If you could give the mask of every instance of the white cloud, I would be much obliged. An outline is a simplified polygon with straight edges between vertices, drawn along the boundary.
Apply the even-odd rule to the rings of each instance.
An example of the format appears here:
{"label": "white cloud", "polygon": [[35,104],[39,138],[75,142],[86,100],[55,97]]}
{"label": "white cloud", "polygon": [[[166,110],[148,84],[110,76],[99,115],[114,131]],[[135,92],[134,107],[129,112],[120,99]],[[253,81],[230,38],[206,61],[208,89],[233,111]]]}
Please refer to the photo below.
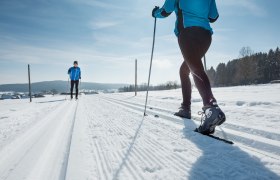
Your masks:
{"label": "white cloud", "polygon": [[90,48],[86,49],[79,47],[68,47],[64,49],[52,48],[48,48],[32,46],[26,45],[15,44],[11,45],[5,45],[7,46],[0,49],[1,58],[0,59],[3,62],[20,63],[43,64],[41,65],[48,64],[64,64],[75,59],[83,60],[83,62],[92,63],[103,61],[112,63],[116,63],[122,60],[126,60],[126,57],[122,57],[114,54],[106,53],[102,53]]}

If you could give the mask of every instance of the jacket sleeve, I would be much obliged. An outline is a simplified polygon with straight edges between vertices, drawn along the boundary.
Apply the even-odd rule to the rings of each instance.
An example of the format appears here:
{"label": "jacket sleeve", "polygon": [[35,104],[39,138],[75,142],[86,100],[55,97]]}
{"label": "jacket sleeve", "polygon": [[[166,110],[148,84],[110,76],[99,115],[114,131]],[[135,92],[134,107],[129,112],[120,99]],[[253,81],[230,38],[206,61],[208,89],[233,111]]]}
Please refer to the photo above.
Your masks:
{"label": "jacket sleeve", "polygon": [[212,0],[210,6],[208,17],[208,18],[211,24],[212,23],[213,23],[218,19],[219,15],[216,4],[215,0]]}
{"label": "jacket sleeve", "polygon": [[79,78],[80,80],[81,78],[81,71],[80,69]]}
{"label": "jacket sleeve", "polygon": [[162,8],[158,9],[154,14],[156,18],[164,18],[169,16],[175,9],[177,0],[166,0]]}
{"label": "jacket sleeve", "polygon": [[68,69],[68,74],[72,73],[71,72],[71,68]]}

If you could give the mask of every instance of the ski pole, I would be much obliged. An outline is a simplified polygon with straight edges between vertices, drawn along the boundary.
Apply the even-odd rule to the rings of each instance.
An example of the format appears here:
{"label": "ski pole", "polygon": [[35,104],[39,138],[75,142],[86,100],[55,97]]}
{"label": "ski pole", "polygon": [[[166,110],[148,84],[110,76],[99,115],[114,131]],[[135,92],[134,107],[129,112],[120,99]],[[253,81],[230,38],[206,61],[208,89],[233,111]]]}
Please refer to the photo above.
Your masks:
{"label": "ski pole", "polygon": [[150,67],[149,72],[148,83],[146,95],[145,108],[144,112],[144,116],[148,116],[146,114],[146,111],[148,96],[150,82],[150,78],[151,74],[152,64],[154,49],[155,40],[156,28],[156,17],[154,21],[154,26],[153,39],[152,50],[151,54]]}

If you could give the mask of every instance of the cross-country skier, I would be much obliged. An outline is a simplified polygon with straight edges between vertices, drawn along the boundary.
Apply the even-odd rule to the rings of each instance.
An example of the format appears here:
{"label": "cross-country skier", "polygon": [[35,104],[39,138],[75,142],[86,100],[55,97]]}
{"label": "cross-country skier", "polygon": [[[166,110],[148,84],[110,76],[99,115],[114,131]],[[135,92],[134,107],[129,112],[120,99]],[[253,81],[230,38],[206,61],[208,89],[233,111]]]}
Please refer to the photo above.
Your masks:
{"label": "cross-country skier", "polygon": [[76,99],[78,99],[78,89],[79,81],[81,78],[81,71],[79,67],[78,66],[78,62],[76,61],[75,60],[73,64],[75,65],[73,67],[69,68],[68,73],[70,77],[71,81],[71,90],[70,88],[71,95],[71,99],[73,99],[73,90],[75,84],[76,94]]}
{"label": "cross-country skier", "polygon": [[215,0],[166,0],[162,8],[155,7],[152,12],[152,16],[156,18],[164,18],[169,16],[174,10],[177,18],[175,28],[175,35],[177,36],[179,45],[184,59],[180,69],[181,85],[182,83],[183,102],[180,111],[174,115],[191,118],[190,106],[191,104],[191,83],[189,78],[189,74],[192,74],[195,84],[203,100],[203,105],[204,121],[197,130],[203,134],[213,134],[216,126],[222,124],[226,119],[225,115],[220,109],[214,96],[213,96],[209,80],[204,70],[202,62],[202,58],[206,53],[211,44],[213,31],[209,23],[215,22],[219,16],[217,9]]}

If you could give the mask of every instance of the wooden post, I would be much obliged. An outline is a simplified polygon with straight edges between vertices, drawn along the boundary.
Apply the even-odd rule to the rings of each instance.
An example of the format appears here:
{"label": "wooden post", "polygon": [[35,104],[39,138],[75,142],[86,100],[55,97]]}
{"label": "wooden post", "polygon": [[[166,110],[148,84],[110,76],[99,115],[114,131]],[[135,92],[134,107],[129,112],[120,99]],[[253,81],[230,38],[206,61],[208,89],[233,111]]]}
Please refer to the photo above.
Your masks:
{"label": "wooden post", "polygon": [[137,96],[137,58],[135,61],[135,96]]}
{"label": "wooden post", "polygon": [[30,71],[30,66],[28,63],[28,74],[29,86],[29,90],[30,102],[32,102],[32,98],[31,89],[31,84]]}

